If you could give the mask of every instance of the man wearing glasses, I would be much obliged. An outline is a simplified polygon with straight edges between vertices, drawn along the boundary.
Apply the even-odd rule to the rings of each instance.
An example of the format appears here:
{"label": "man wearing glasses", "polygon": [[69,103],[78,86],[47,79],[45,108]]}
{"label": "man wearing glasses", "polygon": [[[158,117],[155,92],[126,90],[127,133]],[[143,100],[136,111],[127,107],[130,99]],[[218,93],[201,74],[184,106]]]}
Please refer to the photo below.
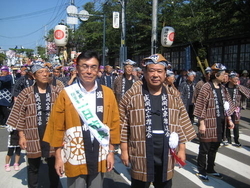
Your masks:
{"label": "man wearing glasses", "polygon": [[[71,85],[65,88],[60,94],[53,108],[46,131],[44,139],[46,141],[56,148],[56,163],[55,167],[57,172],[61,177],[65,170],[67,178],[67,184],[69,188],[78,187],[86,187],[91,188],[102,187],[104,173],[113,169],[114,161],[115,144],[119,144],[120,140],[120,131],[118,107],[112,90],[105,86],[98,84],[96,79],[99,69],[99,59],[96,53],[92,51],[87,51],[80,54],[77,59],[77,83]],[[60,154],[63,149],[64,155]]]}
{"label": "man wearing glasses", "polygon": [[16,99],[13,107],[9,117],[6,124],[11,127],[16,128],[19,132],[19,144],[21,148],[26,150],[27,154],[28,168],[27,166],[28,188],[34,188],[39,186],[38,177],[41,157],[45,157],[48,165],[48,171],[50,183],[50,187],[58,187],[60,182],[59,177],[56,172],[54,167],[55,163],[55,154],[54,149],[50,147],[48,143],[42,141],[52,106],[59,93],[64,87],[59,87],[49,84],[49,77],[50,73],[47,64],[40,62],[35,64],[31,68],[35,82],[36,83],[27,88],[23,89]]}

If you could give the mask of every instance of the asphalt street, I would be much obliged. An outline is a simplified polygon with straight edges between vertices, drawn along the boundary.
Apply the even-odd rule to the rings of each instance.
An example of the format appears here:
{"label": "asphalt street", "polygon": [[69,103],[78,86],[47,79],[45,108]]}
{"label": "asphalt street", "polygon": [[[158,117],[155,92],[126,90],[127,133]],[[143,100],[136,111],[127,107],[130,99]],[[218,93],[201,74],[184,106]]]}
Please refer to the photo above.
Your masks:
{"label": "asphalt street", "polygon": [[[198,140],[196,139],[186,144],[187,150],[187,164],[183,169],[176,166],[173,181],[173,188],[178,188],[182,187],[189,188],[203,187],[228,188],[235,187],[246,188],[250,188],[250,159],[249,161],[250,153],[250,109],[241,111],[240,132],[240,141],[242,144],[242,148],[236,148],[233,144],[227,147],[221,147],[218,152],[216,159],[216,169],[225,177],[221,180],[210,178],[210,181],[205,183],[199,180],[195,175],[197,171],[196,166],[196,160],[198,149]],[[20,163],[20,171],[14,171],[13,166],[13,162],[11,162],[11,172],[5,172],[4,166],[5,162],[5,157],[7,153],[7,140],[8,134],[7,130],[2,128],[0,131],[0,171],[1,177],[0,186],[4,188],[20,188],[27,187],[27,168],[25,151],[22,152]],[[105,174],[104,184],[104,188],[130,188],[130,177],[129,168],[127,168],[122,164],[118,153],[115,157],[116,161],[114,170]],[[40,181],[39,188],[49,188],[47,166],[41,162],[41,168],[39,174]],[[61,177],[61,183],[63,188],[66,188],[66,177]]]}

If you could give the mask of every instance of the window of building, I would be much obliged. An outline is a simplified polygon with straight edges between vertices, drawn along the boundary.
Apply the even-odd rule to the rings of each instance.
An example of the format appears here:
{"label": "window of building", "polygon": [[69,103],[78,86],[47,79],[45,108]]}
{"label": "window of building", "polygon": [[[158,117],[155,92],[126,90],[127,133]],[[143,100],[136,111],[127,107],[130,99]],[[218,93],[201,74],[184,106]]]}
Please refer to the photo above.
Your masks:
{"label": "window of building", "polygon": [[210,63],[211,65],[215,63],[222,63],[222,47],[212,47],[211,50],[211,54],[210,61],[211,61]]}
{"label": "window of building", "polygon": [[250,70],[250,44],[243,44],[241,45],[240,54],[240,65],[239,69],[242,70]]}
{"label": "window of building", "polygon": [[185,51],[175,51],[171,52],[171,59],[172,67],[175,69],[181,70],[185,69]]}
{"label": "window of building", "polygon": [[224,63],[226,66],[228,70],[236,70],[237,68],[237,57],[238,49],[238,45],[231,45],[229,46],[225,46],[224,57]]}

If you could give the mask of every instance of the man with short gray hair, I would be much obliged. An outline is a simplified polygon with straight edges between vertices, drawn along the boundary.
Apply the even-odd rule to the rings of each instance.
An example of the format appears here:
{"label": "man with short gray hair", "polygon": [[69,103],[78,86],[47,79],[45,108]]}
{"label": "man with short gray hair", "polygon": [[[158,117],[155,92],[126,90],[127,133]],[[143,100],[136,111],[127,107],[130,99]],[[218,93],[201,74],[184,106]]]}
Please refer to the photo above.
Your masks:
{"label": "man with short gray hair", "polygon": [[127,166],[131,163],[131,187],[136,188],[141,187],[148,188],[151,182],[153,182],[155,188],[168,188],[172,187],[172,182],[175,160],[182,166],[185,164],[186,155],[185,154],[185,143],[196,137],[195,131],[189,119],[185,108],[179,95],[178,91],[171,89],[165,85],[167,61],[161,54],[154,54],[144,59],[144,80],[135,82],[131,88],[125,93],[120,102],[119,106],[121,130],[121,157],[123,164]]}
{"label": "man with short gray hair", "polygon": [[134,82],[138,81],[140,79],[136,76],[135,76],[132,74],[134,65],[136,64],[136,62],[130,59],[127,59],[124,63],[123,61],[124,69],[124,74],[119,76],[115,81],[114,84],[114,92],[118,103],[120,101],[122,97],[128,89],[132,86]]}
{"label": "man with short gray hair", "polygon": [[17,98],[12,109],[9,117],[6,124],[16,129],[19,133],[19,144],[22,149],[26,150],[27,154],[28,168],[27,166],[28,188],[34,188],[38,186],[38,180],[41,157],[45,157],[48,165],[48,171],[50,183],[50,187],[58,187],[60,181],[58,176],[54,167],[55,163],[55,153],[53,148],[46,142],[42,141],[52,106],[63,87],[57,87],[49,84],[50,79],[49,78],[50,72],[46,63],[40,62],[32,65],[31,69],[35,82],[33,85],[27,88],[23,89]]}

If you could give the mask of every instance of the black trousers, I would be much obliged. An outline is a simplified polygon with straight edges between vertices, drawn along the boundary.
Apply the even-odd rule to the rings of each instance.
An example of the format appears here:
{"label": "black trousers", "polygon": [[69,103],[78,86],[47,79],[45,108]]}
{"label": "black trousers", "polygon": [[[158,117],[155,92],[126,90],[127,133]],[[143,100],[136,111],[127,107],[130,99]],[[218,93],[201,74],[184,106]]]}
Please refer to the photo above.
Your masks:
{"label": "black trousers", "polygon": [[[162,182],[162,166],[155,166],[155,169],[154,180],[153,184],[155,188],[171,188],[172,186],[172,179],[168,180],[169,181]],[[141,181],[131,178],[131,188],[149,188],[149,187],[151,183],[152,182],[145,182]]]}
{"label": "black trousers", "polygon": [[190,119],[193,124],[194,120],[194,114],[193,116],[194,110],[194,105],[193,104],[188,106],[188,110],[187,111]]}
{"label": "black trousers", "polygon": [[199,151],[197,161],[197,167],[200,174],[206,175],[207,172],[215,172],[214,168],[215,164],[215,162],[216,154],[220,145],[220,142],[200,142],[199,149]]}
{"label": "black trousers", "polygon": [[[235,117],[236,115],[235,114],[231,116],[232,120],[234,124],[233,134],[234,136],[234,140],[236,144],[239,144],[239,124],[236,124],[235,121]],[[226,132],[226,136],[229,143],[230,141],[230,144],[232,140],[231,139],[231,130],[227,128]]]}
{"label": "black trousers", "polygon": [[19,147],[8,147],[8,150],[7,155],[9,156],[13,156],[15,150],[15,155],[16,155],[20,156],[21,152],[21,148]]}
{"label": "black trousers", "polygon": [[[39,158],[28,158],[28,165],[27,169],[28,177],[28,187],[31,188],[37,188],[38,186],[38,174],[41,160],[40,156]],[[49,157],[51,158],[47,158],[48,170],[49,177],[50,183],[50,188],[57,188],[59,184],[60,181],[59,176],[58,176],[54,167],[55,165],[55,157]]]}
{"label": "black trousers", "polygon": [[0,104],[0,115],[1,113],[0,121],[0,125],[5,125],[10,113],[10,111],[8,107],[6,106],[1,106]]}

